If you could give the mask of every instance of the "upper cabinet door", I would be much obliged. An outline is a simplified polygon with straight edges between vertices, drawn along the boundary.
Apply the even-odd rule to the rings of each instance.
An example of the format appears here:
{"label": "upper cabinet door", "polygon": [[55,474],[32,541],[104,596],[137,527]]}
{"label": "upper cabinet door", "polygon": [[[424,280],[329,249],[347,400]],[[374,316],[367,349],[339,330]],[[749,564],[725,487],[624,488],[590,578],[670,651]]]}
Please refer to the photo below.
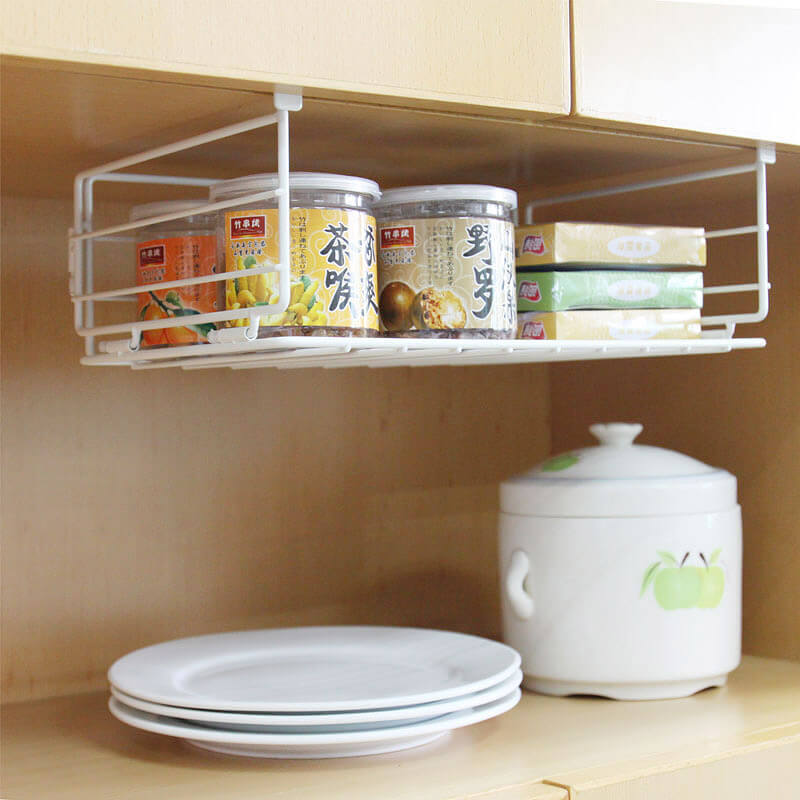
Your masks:
{"label": "upper cabinet door", "polygon": [[502,0],[496,3],[474,0],[428,0],[336,2],[329,0],[151,0],[112,2],[105,0],[1,0],[0,45],[4,54],[226,79],[299,85],[323,97],[325,91],[345,91],[395,99],[403,105],[425,105],[431,102],[510,109],[551,117],[569,112],[569,0]]}
{"label": "upper cabinet door", "polygon": [[615,124],[630,124],[800,145],[800,3],[783,1],[731,0],[712,3],[699,0],[573,0],[573,45],[574,115]]}

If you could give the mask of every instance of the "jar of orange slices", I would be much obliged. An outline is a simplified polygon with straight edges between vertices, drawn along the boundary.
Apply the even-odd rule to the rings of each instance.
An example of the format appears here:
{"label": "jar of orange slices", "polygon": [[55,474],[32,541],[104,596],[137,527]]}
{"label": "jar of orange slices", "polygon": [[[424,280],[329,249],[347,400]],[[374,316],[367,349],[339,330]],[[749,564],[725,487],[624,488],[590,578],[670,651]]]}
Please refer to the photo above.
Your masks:
{"label": "jar of orange slices", "polygon": [[[180,346],[206,342],[208,333],[216,327],[214,323],[192,324],[192,318],[200,314],[217,311],[217,284],[212,282],[161,290],[155,284],[208,275],[216,271],[216,240],[213,214],[195,214],[181,219],[151,225],[138,230],[136,248],[136,285],[151,285],[151,288],[137,296],[137,320],[149,321],[179,317],[187,324],[142,331],[142,347]],[[204,200],[158,202],[135,206],[130,213],[130,220],[134,221],[189,210],[205,203]]]}

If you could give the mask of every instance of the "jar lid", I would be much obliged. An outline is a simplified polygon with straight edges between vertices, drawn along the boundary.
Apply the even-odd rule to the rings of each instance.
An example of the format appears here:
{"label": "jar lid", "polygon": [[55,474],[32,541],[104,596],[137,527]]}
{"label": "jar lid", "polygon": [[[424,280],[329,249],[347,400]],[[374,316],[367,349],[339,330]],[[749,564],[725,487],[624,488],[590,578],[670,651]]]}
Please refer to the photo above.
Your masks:
{"label": "jar lid", "polygon": [[206,205],[208,201],[204,200],[173,200],[169,201],[160,201],[143,204],[132,207],[129,214],[129,220],[132,222],[169,213],[175,213]]}
{"label": "jar lid", "polygon": [[[290,172],[290,190],[315,190],[347,192],[365,195],[374,201],[381,197],[379,185],[374,181],[359,177],[335,174],[304,172]],[[230,180],[220,181],[210,187],[210,202],[220,201],[241,195],[276,189],[278,185],[278,173],[261,173]]]}
{"label": "jar lid", "polygon": [[504,188],[486,185],[438,185],[416,186],[398,188],[385,191],[381,200],[375,207],[384,207],[390,205],[398,204],[456,200],[491,202],[505,205],[512,209],[516,209],[518,204],[516,191]]}
{"label": "jar lid", "polygon": [[633,444],[634,440],[644,427],[639,424],[610,423],[590,425],[590,431],[601,443],[597,446],[574,450],[553,457],[527,472],[501,484],[501,510],[507,513],[534,516],[597,517],[662,516],[727,510],[736,506],[736,478],[728,472],[714,468],[686,455],[663,448]]}

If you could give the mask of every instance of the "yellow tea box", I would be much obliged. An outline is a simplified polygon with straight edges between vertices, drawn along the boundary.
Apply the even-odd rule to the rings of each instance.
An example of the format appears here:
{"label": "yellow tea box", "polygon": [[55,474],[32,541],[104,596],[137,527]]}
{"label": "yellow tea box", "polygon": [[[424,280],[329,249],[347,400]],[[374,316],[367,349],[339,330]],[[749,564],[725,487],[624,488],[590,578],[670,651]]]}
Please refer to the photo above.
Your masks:
{"label": "yellow tea box", "polygon": [[645,265],[656,266],[706,266],[706,244],[704,228],[691,228],[568,222],[543,224],[517,227],[515,234],[515,254],[517,267],[545,267],[552,265],[583,267],[614,265],[618,267]]}
{"label": "yellow tea box", "polygon": [[588,310],[545,312],[527,312],[518,314],[518,339],[622,340],[673,339],[700,338],[700,309],[617,309],[612,310]]}

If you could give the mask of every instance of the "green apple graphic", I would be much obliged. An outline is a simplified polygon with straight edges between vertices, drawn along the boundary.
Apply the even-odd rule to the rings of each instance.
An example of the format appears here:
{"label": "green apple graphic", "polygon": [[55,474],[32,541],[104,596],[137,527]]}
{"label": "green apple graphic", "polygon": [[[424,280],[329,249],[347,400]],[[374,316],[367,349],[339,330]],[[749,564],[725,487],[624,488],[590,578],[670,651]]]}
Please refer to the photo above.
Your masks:
{"label": "green apple graphic", "polygon": [[685,564],[690,554],[686,552],[679,563],[672,553],[658,550],[660,559],[649,566],[645,572],[639,596],[643,596],[652,582],[655,599],[663,609],[670,610],[690,608],[713,608],[719,605],[724,589],[724,574],[722,569],[714,565],[722,551],[718,548],[707,561],[703,553],[699,554],[705,566],[699,567]]}
{"label": "green apple graphic", "polygon": [[724,573],[721,567],[715,566],[720,554],[719,548],[711,554],[709,561],[701,551],[700,556],[705,566],[696,568],[702,579],[702,587],[697,606],[701,608],[717,608],[722,598],[724,590]]}
{"label": "green apple graphic", "polygon": [[666,560],[676,565],[660,570],[654,581],[654,595],[660,606],[666,610],[694,607],[699,600],[703,584],[702,578],[694,568],[684,566],[689,555],[687,551],[679,565],[671,554],[665,553],[659,555],[670,557]]}
{"label": "green apple graphic", "polygon": [[577,455],[573,453],[564,453],[551,458],[543,463],[541,466],[541,470],[550,472],[555,471],[561,471],[570,467],[579,462],[579,459]]}

